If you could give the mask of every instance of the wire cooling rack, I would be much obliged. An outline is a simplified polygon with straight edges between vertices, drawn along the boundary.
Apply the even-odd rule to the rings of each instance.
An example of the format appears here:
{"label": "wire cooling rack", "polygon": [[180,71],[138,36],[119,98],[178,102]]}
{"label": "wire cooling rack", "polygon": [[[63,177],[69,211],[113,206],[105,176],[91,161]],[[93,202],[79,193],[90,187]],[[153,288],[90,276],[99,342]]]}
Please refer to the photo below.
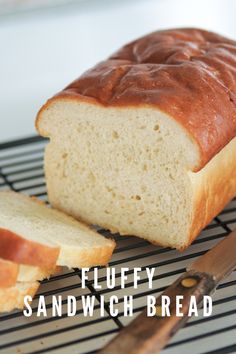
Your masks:
{"label": "wire cooling rack", "polygon": [[[114,236],[117,242],[117,247],[110,263],[116,269],[117,285],[115,289],[110,290],[105,287],[105,276],[104,269],[99,269],[99,284],[103,285],[102,290],[95,290],[91,274],[85,289],[81,289],[80,270],[66,271],[43,282],[33,303],[33,316],[29,318],[24,317],[20,311],[0,315],[0,354],[27,353],[94,353],[109,340],[123,327],[129,323],[131,317],[124,317],[122,310],[123,295],[134,295],[134,315],[138,314],[144,307],[146,302],[146,296],[150,294],[157,296],[185,270],[186,265],[212,247],[236,227],[236,198],[205,229],[193,244],[187,250],[182,253],[170,249],[153,246],[141,239],[130,237]],[[226,280],[221,283],[213,297],[213,313],[211,317],[200,317],[191,318],[188,323],[172,340],[163,353],[167,354],[236,353],[236,272],[233,272]],[[46,201],[46,193],[43,169],[43,152],[46,141],[39,137],[33,137],[0,145],[0,190],[9,189],[36,196]],[[112,318],[109,312],[109,306],[106,305],[106,317],[100,317],[99,306],[101,294],[105,296],[105,301],[108,302],[109,297],[114,294],[120,298],[118,307],[120,311],[118,317]],[[96,295],[96,309],[92,318],[82,316],[81,295]],[[52,295],[61,295],[64,304],[62,317],[50,317]],[[77,313],[75,317],[68,318],[66,314],[66,298],[69,294],[77,297]],[[45,295],[49,317],[36,317],[38,295]],[[125,289],[121,289],[119,285],[121,267],[130,267],[129,283]],[[138,289],[133,289],[132,276],[133,267],[142,267],[142,278]],[[154,279],[154,288],[150,290],[148,286],[148,280],[145,276],[145,267],[157,267]],[[103,235],[110,235],[104,230],[99,230]]]}

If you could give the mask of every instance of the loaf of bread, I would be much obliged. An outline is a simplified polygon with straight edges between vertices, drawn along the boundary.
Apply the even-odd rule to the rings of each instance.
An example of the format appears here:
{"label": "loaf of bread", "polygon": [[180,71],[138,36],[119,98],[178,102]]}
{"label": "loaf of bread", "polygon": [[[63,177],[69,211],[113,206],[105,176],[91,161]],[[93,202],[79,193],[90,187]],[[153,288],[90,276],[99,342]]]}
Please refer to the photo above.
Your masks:
{"label": "loaf of bread", "polygon": [[45,155],[45,168],[49,200],[54,207],[90,224],[96,224],[123,235],[134,235],[142,237],[153,243],[180,249],[186,248],[199,233],[236,194],[236,42],[214,33],[198,29],[175,29],[155,32],[125,46],[109,58],[86,72],[79,78],[47,102],[39,112],[36,122],[36,127],[41,135],[50,138]]}

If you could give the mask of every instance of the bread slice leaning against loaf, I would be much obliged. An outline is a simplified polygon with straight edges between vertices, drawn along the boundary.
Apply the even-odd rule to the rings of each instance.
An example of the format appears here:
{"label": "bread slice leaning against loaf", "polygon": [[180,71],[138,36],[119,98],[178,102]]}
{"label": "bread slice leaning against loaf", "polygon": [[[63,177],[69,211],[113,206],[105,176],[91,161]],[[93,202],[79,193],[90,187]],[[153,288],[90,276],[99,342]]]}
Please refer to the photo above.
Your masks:
{"label": "bread slice leaning against loaf", "polygon": [[9,191],[0,192],[0,257],[23,265],[37,266],[43,269],[51,269],[56,266],[79,267],[87,267],[107,264],[111,256],[115,246],[115,242],[102,236],[85,225],[62,213],[39,203],[35,200],[24,195]]}
{"label": "bread slice leaning against loaf", "polygon": [[32,299],[35,295],[39,287],[39,283],[37,282],[34,282],[30,283],[16,283],[16,285],[12,287],[6,288],[1,288],[0,286],[0,312],[9,312],[15,309],[23,309],[24,307],[24,297],[28,295],[32,297]]}
{"label": "bread slice leaning against loaf", "polygon": [[182,249],[186,248],[203,228],[236,194],[236,42],[214,33],[198,29],[173,29],[155,32],[126,45],[108,59],[95,66],[47,102],[39,112],[36,123],[40,135],[51,138],[45,153],[45,166],[48,195],[52,206],[90,224],[96,224],[124,235],[137,235],[157,244]]}

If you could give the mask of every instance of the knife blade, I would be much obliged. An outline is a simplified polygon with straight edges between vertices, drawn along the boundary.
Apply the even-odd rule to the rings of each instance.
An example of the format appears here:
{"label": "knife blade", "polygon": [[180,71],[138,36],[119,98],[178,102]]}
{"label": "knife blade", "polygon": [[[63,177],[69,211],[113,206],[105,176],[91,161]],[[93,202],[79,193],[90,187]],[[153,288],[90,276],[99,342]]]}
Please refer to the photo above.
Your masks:
{"label": "knife blade", "polygon": [[191,264],[187,268],[188,271],[193,270],[207,273],[212,275],[217,283],[221,281],[225,277],[233,271],[236,266],[236,229],[214,247],[202,256],[198,258]]}
{"label": "knife blade", "polygon": [[[118,335],[99,352],[99,354],[157,354],[163,349],[170,339],[188,320],[188,311],[191,298],[194,295],[198,306],[202,301],[204,296],[212,294],[221,280],[231,273],[236,266],[236,229],[227,236],[209,251],[189,265],[186,272],[161,294],[156,300],[156,315],[152,317],[148,317],[146,309],[130,323],[127,327],[122,329]],[[170,297],[170,317],[162,316],[162,295]],[[176,296],[183,296],[182,307],[183,318],[176,315]]]}

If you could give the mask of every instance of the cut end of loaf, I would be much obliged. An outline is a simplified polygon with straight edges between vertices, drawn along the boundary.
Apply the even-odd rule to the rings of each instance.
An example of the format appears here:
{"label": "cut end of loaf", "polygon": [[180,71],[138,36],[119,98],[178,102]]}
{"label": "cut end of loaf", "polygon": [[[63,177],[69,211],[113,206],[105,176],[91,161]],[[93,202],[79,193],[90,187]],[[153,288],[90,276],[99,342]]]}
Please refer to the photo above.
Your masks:
{"label": "cut end of loaf", "polygon": [[159,110],[150,108],[113,108],[89,103],[74,99],[54,99],[41,112],[37,121],[37,126],[40,134],[50,138],[50,142],[46,149],[45,166],[49,200],[54,207],[66,212],[78,219],[90,224],[96,224],[122,235],[134,235],[142,237],[153,243],[180,249],[186,248],[189,243],[189,229],[192,217],[192,195],[189,178],[187,171],[193,170],[199,159],[199,152],[197,147],[182,127],[169,117]]}

